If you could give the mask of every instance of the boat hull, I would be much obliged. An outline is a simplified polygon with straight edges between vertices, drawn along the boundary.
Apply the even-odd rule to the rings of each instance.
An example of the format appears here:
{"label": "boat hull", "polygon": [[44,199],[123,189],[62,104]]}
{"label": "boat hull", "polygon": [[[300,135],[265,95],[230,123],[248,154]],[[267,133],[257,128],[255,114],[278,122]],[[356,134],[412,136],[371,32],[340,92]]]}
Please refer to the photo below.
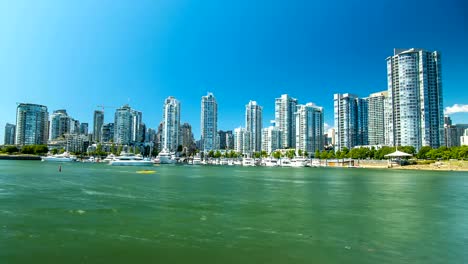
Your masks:
{"label": "boat hull", "polygon": [[153,162],[151,161],[112,161],[111,160],[110,165],[115,166],[153,166]]}

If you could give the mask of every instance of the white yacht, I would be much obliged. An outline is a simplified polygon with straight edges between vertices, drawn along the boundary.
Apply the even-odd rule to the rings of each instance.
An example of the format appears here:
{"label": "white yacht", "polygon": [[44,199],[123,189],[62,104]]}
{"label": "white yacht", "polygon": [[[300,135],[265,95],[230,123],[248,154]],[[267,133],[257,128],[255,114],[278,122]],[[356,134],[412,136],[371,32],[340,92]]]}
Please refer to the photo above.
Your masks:
{"label": "white yacht", "polygon": [[172,164],[176,163],[176,160],[174,154],[172,154],[168,151],[163,149],[159,154],[158,153],[157,159],[159,159],[159,163],[162,164]]}
{"label": "white yacht", "polygon": [[255,166],[255,160],[251,158],[243,158],[242,162],[242,166]]}
{"label": "white yacht", "polygon": [[291,160],[291,167],[305,167],[307,164],[307,159],[303,158],[295,158]]}
{"label": "white yacht", "polygon": [[68,153],[69,152],[65,152],[61,154],[50,155],[41,158],[42,161],[57,162],[72,162],[77,160],[76,156],[73,156]]}
{"label": "white yacht", "polygon": [[267,158],[262,160],[262,165],[268,167],[275,167],[279,166],[278,161],[277,159],[271,158]]}
{"label": "white yacht", "polygon": [[192,161],[192,165],[200,165],[202,164],[201,157],[197,155],[198,156],[193,157]]}
{"label": "white yacht", "polygon": [[321,166],[320,161],[319,159],[313,159],[311,162],[311,167],[319,167]]}
{"label": "white yacht", "polygon": [[115,157],[112,161],[109,162],[110,165],[117,166],[152,166],[153,162],[152,161],[148,159],[142,159],[144,158],[140,155],[135,155],[131,153],[122,152],[120,156]]}
{"label": "white yacht", "polygon": [[101,161],[105,162],[109,162],[115,159],[115,155],[111,153],[112,154],[109,154],[106,158]]}
{"label": "white yacht", "polygon": [[290,167],[292,166],[291,161],[289,158],[281,158],[280,161],[280,166],[285,167]]}

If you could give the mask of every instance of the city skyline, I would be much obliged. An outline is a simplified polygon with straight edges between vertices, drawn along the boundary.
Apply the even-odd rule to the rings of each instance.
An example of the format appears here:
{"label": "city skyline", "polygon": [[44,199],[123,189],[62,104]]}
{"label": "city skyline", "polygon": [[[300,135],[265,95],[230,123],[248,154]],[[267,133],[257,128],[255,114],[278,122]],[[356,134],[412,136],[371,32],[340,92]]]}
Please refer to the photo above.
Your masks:
{"label": "city skyline", "polygon": [[[182,2],[135,4],[123,1],[111,8],[101,3],[93,4],[87,2],[71,5],[53,1],[26,4],[30,8],[24,8],[20,0],[7,5],[0,4],[1,34],[4,41],[0,45],[0,86],[5,95],[0,98],[0,143],[2,143],[6,123],[16,123],[16,102],[46,105],[50,112],[65,108],[69,115],[92,128],[93,112],[105,106],[105,124],[112,123],[115,109],[127,103],[145,114],[143,120],[148,128],[156,129],[163,113],[161,106],[168,96],[175,96],[183,107],[181,122],[190,122],[196,139],[200,139],[199,98],[209,91],[216,95],[218,106],[218,130],[231,130],[244,124],[244,110],[246,102],[253,100],[263,107],[263,127],[269,127],[269,121],[274,119],[274,99],[284,93],[299,99],[301,103],[310,102],[323,107],[325,123],[333,127],[333,94],[351,92],[360,98],[387,89],[385,58],[392,56],[394,48],[421,48],[440,51],[443,58],[444,108],[450,111],[453,123],[468,123],[468,94],[461,92],[468,86],[467,67],[464,62],[468,55],[468,38],[464,32],[463,2],[459,1],[448,3],[437,1],[404,3],[420,11],[415,14],[399,13],[400,19],[393,20],[393,6],[399,5],[398,1],[369,2],[365,7],[356,10],[350,3],[338,1],[316,5],[311,2],[272,3],[261,1],[254,6],[246,1],[240,1],[225,8],[224,4],[208,1],[185,6]],[[416,30],[406,25],[415,24],[434,8],[438,9],[439,19],[425,20],[424,29]]]}

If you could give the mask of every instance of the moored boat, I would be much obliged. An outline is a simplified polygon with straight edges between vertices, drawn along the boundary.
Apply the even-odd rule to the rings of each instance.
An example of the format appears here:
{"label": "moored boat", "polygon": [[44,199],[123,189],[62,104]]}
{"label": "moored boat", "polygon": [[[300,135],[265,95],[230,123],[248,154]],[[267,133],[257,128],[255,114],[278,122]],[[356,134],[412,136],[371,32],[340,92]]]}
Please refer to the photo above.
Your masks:
{"label": "moored boat", "polygon": [[42,161],[55,162],[73,162],[77,160],[76,156],[71,155],[67,152],[65,152],[61,154],[49,155],[41,158]]}
{"label": "moored boat", "polygon": [[153,166],[153,161],[149,160],[150,159],[145,159],[140,155],[135,155],[131,153],[122,152],[120,156],[115,157],[109,164],[115,166]]}

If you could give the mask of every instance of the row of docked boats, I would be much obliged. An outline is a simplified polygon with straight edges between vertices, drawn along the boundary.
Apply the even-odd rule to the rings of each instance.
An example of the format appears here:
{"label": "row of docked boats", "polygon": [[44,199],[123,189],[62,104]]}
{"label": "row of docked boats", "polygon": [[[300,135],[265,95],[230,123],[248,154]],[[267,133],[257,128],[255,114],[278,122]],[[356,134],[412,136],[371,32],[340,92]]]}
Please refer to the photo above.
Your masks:
{"label": "row of docked boats", "polygon": [[[105,159],[101,160],[91,157],[88,159],[81,161],[86,162],[106,162],[113,166],[151,166],[157,163],[163,164],[167,164],[176,163],[176,160],[173,155],[163,153],[155,159],[144,158],[138,154],[129,153],[125,152],[121,152],[120,156],[116,156],[112,154],[108,155]],[[63,152],[65,153],[45,156],[41,158],[42,161],[51,162],[71,162],[78,161],[77,157],[69,154],[68,152]]]}
{"label": "row of docked boats", "polygon": [[[235,165],[240,166],[255,166],[278,167],[320,167],[320,161],[316,159],[311,159],[299,157],[291,159],[287,158],[282,158],[278,159],[272,158],[256,159],[250,158],[228,159],[229,158],[215,159],[207,159],[203,160],[198,156],[185,160],[184,164],[195,165],[224,165],[231,166]],[[180,162],[179,160],[175,158],[175,155],[168,152],[162,151],[155,159],[145,158],[138,154],[123,152],[118,156],[111,154],[104,159],[100,160],[92,157],[86,160],[81,160],[84,162],[106,162],[113,166],[151,166],[155,164],[174,164]],[[50,155],[42,158],[42,161],[55,162],[69,162],[78,161],[77,157],[66,152],[62,154]]]}
{"label": "row of docked boats", "polygon": [[235,166],[233,165],[242,166],[255,166],[278,167],[317,167],[321,166],[320,161],[316,159],[300,158],[292,158],[294,159],[285,158],[277,159],[273,158],[255,159],[251,158],[233,159],[229,159],[225,158],[221,159],[213,159],[203,160],[199,157],[195,157],[191,160],[187,161],[187,164],[192,165],[222,165]]}

